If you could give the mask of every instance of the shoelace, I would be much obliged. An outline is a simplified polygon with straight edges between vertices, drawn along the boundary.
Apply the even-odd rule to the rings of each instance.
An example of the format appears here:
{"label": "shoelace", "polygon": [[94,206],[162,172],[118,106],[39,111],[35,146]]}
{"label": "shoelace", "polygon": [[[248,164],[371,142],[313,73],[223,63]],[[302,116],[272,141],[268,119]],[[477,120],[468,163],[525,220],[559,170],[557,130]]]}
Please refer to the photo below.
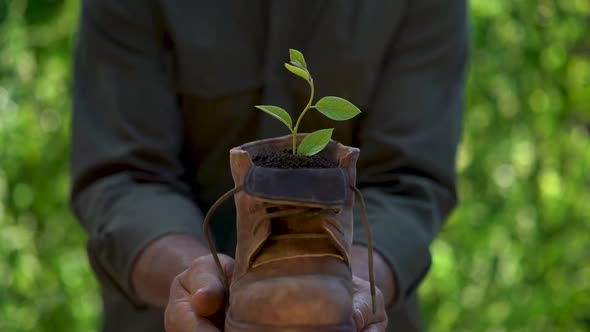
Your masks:
{"label": "shoelace", "polygon": [[[309,219],[316,217],[322,217],[323,221],[330,224],[341,233],[343,233],[342,227],[338,221],[329,214],[332,213],[337,213],[338,209],[304,207],[280,204],[273,204],[265,202],[254,208],[254,210],[263,209],[271,210],[275,208],[282,209],[277,211],[264,214],[255,221],[253,228],[252,233],[256,233],[261,224],[266,220],[272,220],[276,218],[286,218]],[[299,233],[297,234],[286,234],[280,238],[299,238],[312,237],[317,238],[318,233]]]}
{"label": "shoelace", "polygon": [[[264,221],[269,219],[290,217],[307,218],[321,216],[325,222],[327,222],[333,226],[340,232],[342,232],[342,226],[333,218],[327,213],[321,209],[304,207],[295,207],[284,210],[281,210],[265,214],[256,220],[253,229],[254,234]],[[229,284],[224,270],[219,259],[217,251],[209,233],[209,226],[213,215],[220,206],[236,194],[243,190],[243,186],[237,186],[222,195],[211,207],[205,217],[203,228],[207,242],[222,280],[226,293],[229,291]],[[366,213],[364,199],[359,189],[352,184],[349,188],[355,192],[356,200],[359,205],[361,214],[361,219],[364,226],[367,238],[369,279],[373,313],[376,312],[375,284],[373,266],[373,254],[372,237],[370,227]],[[289,234],[276,236],[273,238],[311,238],[324,237],[327,235],[312,233]],[[279,207],[284,205],[270,204],[262,204],[261,208]]]}

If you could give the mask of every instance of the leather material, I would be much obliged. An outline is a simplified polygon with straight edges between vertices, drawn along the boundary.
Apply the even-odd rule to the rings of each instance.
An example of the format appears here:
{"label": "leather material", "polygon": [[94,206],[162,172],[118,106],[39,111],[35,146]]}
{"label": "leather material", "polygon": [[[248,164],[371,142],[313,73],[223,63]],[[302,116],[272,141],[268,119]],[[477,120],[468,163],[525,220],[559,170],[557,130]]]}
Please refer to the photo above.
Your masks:
{"label": "leather material", "polygon": [[230,313],[232,318],[237,321],[267,325],[273,324],[280,325],[313,325],[342,324],[350,321],[352,314],[352,296],[348,280],[331,276],[317,275],[282,276],[279,278],[261,279],[251,282],[245,287],[239,288],[230,295]]}
{"label": "leather material", "polygon": [[354,324],[352,323],[336,325],[331,324],[327,325],[303,325],[299,326],[295,325],[289,326],[265,325],[259,324],[251,324],[235,321],[229,315],[226,320],[225,332],[350,332],[355,331]]}
{"label": "leather material", "polygon": [[[354,331],[351,323],[352,295],[352,277],[350,267],[350,250],[352,243],[352,233],[354,193],[348,187],[356,181],[355,165],[360,150],[331,141],[323,152],[323,156],[336,162],[340,166],[330,169],[301,169],[283,170],[255,166],[252,161],[258,155],[291,147],[291,135],[249,143],[230,150],[230,163],[235,186],[245,187],[234,196],[237,212],[237,242],[234,269],[231,282],[228,315],[231,319],[232,331],[240,331],[240,326],[246,331],[259,329],[273,331],[275,327],[288,328],[297,331],[314,331],[320,328],[326,331]],[[267,217],[273,213],[281,214],[280,218]],[[311,215],[297,214],[301,210]]]}
{"label": "leather material", "polygon": [[267,168],[254,166],[248,171],[245,181],[244,190],[249,194],[264,199],[316,205],[335,206],[340,206],[345,202],[348,184],[346,176],[343,169],[337,168],[313,169],[304,168],[298,169],[285,169]]}
{"label": "leather material", "polygon": [[254,267],[242,278],[234,281],[230,289],[230,308],[231,316],[234,320],[265,325],[280,323],[287,325],[311,325],[344,324],[348,322],[352,316],[352,287],[351,280],[352,276],[349,266],[340,259],[332,257],[326,257],[319,259],[315,257],[298,257],[274,261],[270,263]]}
{"label": "leather material", "polygon": [[[330,256],[345,261],[340,251],[326,238],[318,238],[316,239],[291,239],[277,240],[269,239],[265,244],[265,250],[252,261],[252,268],[255,268],[261,265],[276,261],[283,261],[306,257],[323,257]],[[309,254],[313,252],[317,254]]]}

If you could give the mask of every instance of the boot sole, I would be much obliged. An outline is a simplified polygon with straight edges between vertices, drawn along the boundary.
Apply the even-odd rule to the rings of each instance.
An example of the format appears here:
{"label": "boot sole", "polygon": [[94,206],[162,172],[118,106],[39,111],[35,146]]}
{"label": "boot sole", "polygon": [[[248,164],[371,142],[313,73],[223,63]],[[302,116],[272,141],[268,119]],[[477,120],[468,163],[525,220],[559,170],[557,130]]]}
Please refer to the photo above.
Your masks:
{"label": "boot sole", "polygon": [[227,314],[225,322],[225,332],[355,332],[355,327],[352,323],[348,324],[328,325],[293,326],[285,325],[287,326],[252,324],[234,321]]}

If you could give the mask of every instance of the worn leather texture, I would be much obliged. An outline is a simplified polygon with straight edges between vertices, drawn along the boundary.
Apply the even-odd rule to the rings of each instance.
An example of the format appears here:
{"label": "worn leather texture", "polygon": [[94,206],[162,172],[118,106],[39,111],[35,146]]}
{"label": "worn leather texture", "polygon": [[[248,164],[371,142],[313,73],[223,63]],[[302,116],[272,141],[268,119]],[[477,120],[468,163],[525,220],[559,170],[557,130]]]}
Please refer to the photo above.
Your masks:
{"label": "worn leather texture", "polygon": [[[230,149],[230,163],[235,186],[243,186],[244,190],[236,194],[235,199],[237,214],[237,241],[235,266],[230,288],[230,303],[228,316],[233,325],[248,326],[307,326],[312,329],[323,325],[328,330],[332,325],[336,330],[348,325],[351,329],[352,291],[350,261],[350,249],[352,244],[354,195],[348,186],[355,183],[355,163],[360,151],[332,140],[323,152],[324,156],[336,162],[340,166],[329,169],[278,169],[255,166],[252,161],[257,155],[280,149],[291,144],[291,135],[258,141]],[[310,211],[312,215],[275,218],[265,218],[272,210],[264,207],[270,206],[279,211]]]}
{"label": "worn leather texture", "polygon": [[312,169],[308,168],[292,169],[282,169],[253,166],[247,174],[244,185],[244,190],[249,194],[261,198],[271,200],[288,201],[318,205],[339,206],[343,204],[346,198],[347,188],[347,177],[342,169],[338,168]]}

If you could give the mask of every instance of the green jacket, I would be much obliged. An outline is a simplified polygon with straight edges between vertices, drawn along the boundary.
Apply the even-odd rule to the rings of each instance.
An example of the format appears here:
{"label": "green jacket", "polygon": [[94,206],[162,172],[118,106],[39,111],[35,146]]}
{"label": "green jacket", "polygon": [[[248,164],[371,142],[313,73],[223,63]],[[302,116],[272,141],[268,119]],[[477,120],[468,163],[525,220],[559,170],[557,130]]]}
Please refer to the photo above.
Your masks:
{"label": "green jacket", "polygon": [[[84,0],[75,54],[74,101],[72,148],[72,207],[89,235],[88,249],[90,261],[100,283],[104,304],[104,331],[126,331],[163,332],[163,312],[145,306],[130,290],[130,269],[139,251],[149,242],[167,233],[189,233],[202,238],[202,218],[214,200],[233,186],[228,163],[228,149],[249,141],[287,134],[285,127],[253,106],[259,104],[274,104],[299,113],[310,94],[305,82],[284,70],[289,47],[303,51],[316,85],[316,96],[334,95],[346,98],[359,106],[364,113],[350,121],[336,123],[312,111],[301,126],[303,132],[335,127],[334,138],[345,144],[361,148],[357,183],[365,198],[376,247],[390,263],[396,275],[400,296],[390,315],[390,326],[397,331],[421,331],[415,293],[431,264],[430,246],[457,200],[454,161],[461,130],[464,81],[468,47],[466,0],[392,0],[388,1],[344,0],[239,1],[153,0]],[[214,221],[214,234],[222,252],[232,254],[235,232],[233,204],[227,204]],[[364,243],[365,234],[361,226],[355,229],[355,242]]]}

